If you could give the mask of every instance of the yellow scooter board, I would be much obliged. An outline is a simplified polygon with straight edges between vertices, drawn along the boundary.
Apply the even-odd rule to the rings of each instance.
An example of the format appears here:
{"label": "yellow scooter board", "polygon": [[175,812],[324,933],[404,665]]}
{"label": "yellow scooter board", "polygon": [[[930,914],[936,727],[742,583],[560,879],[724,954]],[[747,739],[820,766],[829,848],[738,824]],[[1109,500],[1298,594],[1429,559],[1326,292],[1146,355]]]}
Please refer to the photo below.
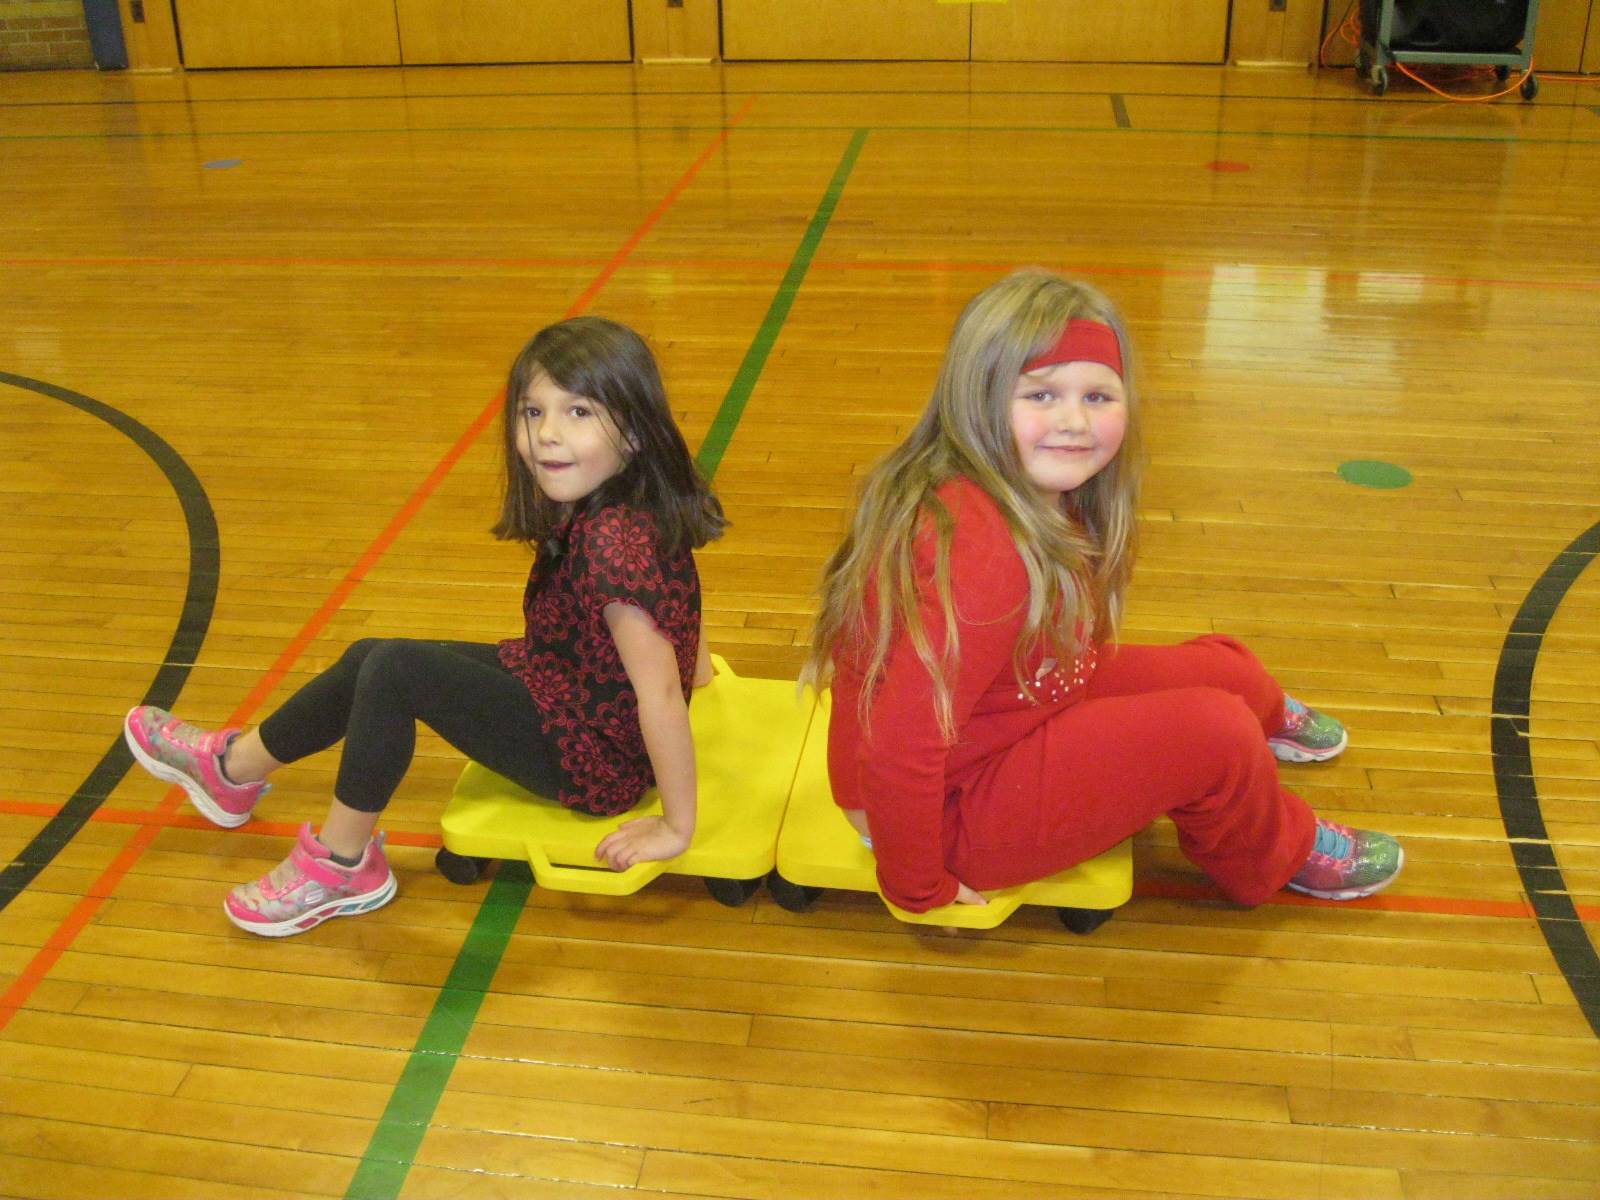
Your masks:
{"label": "yellow scooter board", "polygon": [[[768,880],[769,892],[783,908],[805,912],[827,888],[874,892],[881,896],[873,853],[845,817],[832,796],[827,769],[828,720],[832,693],[824,693],[810,724],[778,842],[776,871]],[[1063,924],[1074,933],[1087,934],[1102,924],[1133,894],[1131,842],[1125,841],[1100,856],[1043,879],[987,893],[987,905],[951,903],[922,913],[912,913],[884,900],[891,913],[904,922],[937,926],[985,929],[998,926],[1023,904],[1054,905]]]}
{"label": "yellow scooter board", "polygon": [[724,660],[714,654],[715,678],[692,694],[688,711],[695,745],[698,788],[696,831],[690,848],[673,860],[641,863],[617,873],[593,858],[597,842],[625,821],[662,813],[654,788],[628,813],[603,817],[581,813],[534,794],[474,762],[466,765],[441,819],[444,847],[435,859],[442,874],[458,883],[474,882],[489,859],[523,859],[531,865],[537,885],[557,890],[607,895],[631,895],[662,873],[702,876],[714,899],[735,907],[753,895],[775,864],[779,830],[800,752],[815,707],[812,695],[798,696],[794,682],[736,676]]}

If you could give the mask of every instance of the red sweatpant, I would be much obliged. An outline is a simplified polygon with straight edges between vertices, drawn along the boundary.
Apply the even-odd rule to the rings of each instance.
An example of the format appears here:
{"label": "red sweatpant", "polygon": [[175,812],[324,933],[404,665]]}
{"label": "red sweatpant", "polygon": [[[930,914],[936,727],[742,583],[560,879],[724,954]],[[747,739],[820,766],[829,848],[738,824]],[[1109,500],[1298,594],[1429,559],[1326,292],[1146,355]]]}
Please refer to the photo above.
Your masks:
{"label": "red sweatpant", "polygon": [[1309,856],[1315,835],[1315,817],[1306,802],[1283,787],[1266,736],[1283,725],[1283,692],[1248,649],[1231,638],[1210,635],[1174,646],[1106,646],[1083,698],[977,768],[959,787],[960,827],[950,869],[973,888],[990,889],[1036,880],[1102,853],[1165,814],[1175,823],[1182,852],[1239,904],[1260,904],[1281,888]]}

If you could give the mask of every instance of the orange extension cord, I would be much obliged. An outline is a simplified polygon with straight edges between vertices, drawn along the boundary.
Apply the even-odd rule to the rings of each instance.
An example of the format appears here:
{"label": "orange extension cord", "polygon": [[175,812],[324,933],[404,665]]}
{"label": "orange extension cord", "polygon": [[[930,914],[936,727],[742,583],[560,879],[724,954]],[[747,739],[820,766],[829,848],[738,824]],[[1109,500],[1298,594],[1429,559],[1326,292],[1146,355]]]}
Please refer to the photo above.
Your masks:
{"label": "orange extension cord", "polygon": [[[1504,90],[1485,95],[1467,96],[1456,95],[1443,90],[1422,77],[1401,62],[1396,61],[1392,64],[1400,72],[1429,91],[1450,101],[1460,103],[1477,103],[1493,101],[1517,91],[1535,70],[1531,58],[1528,68]],[[1481,75],[1486,68],[1475,68],[1468,71],[1469,76]]]}
{"label": "orange extension cord", "polygon": [[[1505,89],[1488,95],[1468,96],[1456,95],[1443,90],[1419,75],[1402,62],[1396,61],[1392,64],[1398,71],[1433,93],[1453,102],[1464,103],[1478,103],[1496,100],[1519,90],[1535,69],[1531,58],[1528,69]],[[1319,48],[1318,57],[1318,68],[1327,66],[1325,59],[1328,48],[1336,35],[1353,48],[1359,48],[1361,35],[1360,15],[1357,9],[1357,0],[1351,0],[1344,15],[1331,29]],[[1553,74],[1542,74],[1541,79],[1567,82],[1600,83],[1600,75],[1589,76],[1565,73]],[[1478,68],[1469,70],[1469,76],[1480,76],[1489,68]]]}
{"label": "orange extension cord", "polygon": [[1326,67],[1325,56],[1329,45],[1337,34],[1341,36],[1344,41],[1353,48],[1359,46],[1360,22],[1356,6],[1357,0],[1351,0],[1342,19],[1330,29],[1319,50],[1318,57],[1318,68]]}

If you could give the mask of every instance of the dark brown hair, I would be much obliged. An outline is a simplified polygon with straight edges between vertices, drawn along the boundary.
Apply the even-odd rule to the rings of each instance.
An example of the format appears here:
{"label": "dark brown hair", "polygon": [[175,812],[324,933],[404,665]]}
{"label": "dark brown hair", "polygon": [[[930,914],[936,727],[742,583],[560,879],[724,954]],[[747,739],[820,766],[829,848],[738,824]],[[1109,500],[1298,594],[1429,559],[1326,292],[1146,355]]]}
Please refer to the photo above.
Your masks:
{"label": "dark brown hair", "polygon": [[[620,503],[653,515],[664,553],[695,549],[720,536],[727,524],[722,508],[690,454],[670,412],[655,358],[641,337],[627,326],[597,316],[580,316],[544,328],[525,345],[510,368],[502,413],[505,489],[501,516],[491,531],[500,539],[524,541],[545,550],[578,508],[592,509]],[[554,503],[541,492],[517,450],[517,415],[530,383],[542,375],[564,390],[602,405],[622,436],[623,469],[579,502]]]}

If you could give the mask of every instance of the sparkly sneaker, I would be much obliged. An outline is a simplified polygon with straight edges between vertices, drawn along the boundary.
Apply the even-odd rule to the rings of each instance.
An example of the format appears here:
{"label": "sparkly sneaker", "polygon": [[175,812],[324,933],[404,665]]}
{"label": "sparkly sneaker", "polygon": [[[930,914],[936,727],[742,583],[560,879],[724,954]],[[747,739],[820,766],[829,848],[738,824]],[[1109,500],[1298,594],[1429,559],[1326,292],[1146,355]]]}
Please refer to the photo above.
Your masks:
{"label": "sparkly sneaker", "polygon": [[1293,890],[1327,900],[1350,900],[1374,894],[1384,889],[1397,877],[1404,863],[1403,849],[1395,838],[1381,832],[1358,830],[1318,817],[1315,842],[1310,856],[1286,886]]}
{"label": "sparkly sneaker", "polygon": [[383,851],[381,834],[370,840],[360,863],[350,869],[333,862],[331,852],[315,838],[308,822],[300,828],[296,845],[287,858],[258,881],[234,888],[225,901],[225,913],[236,926],[261,936],[278,937],[304,932],[332,917],[358,914],[382,907],[396,895],[397,885]]}
{"label": "sparkly sneaker", "polygon": [[231,829],[249,821],[256,802],[271,786],[263,781],[239,785],[225,778],[220,763],[229,743],[242,732],[236,728],[211,732],[183,722],[158,707],[142,706],[130,710],[125,719],[125,740],[136,759],[155,777],[184,787],[195,807],[214,824]]}
{"label": "sparkly sneaker", "polygon": [[1286,721],[1283,727],[1267,739],[1278,760],[1298,763],[1326,761],[1341,753],[1348,744],[1347,734],[1340,722],[1286,695],[1284,700]]}

